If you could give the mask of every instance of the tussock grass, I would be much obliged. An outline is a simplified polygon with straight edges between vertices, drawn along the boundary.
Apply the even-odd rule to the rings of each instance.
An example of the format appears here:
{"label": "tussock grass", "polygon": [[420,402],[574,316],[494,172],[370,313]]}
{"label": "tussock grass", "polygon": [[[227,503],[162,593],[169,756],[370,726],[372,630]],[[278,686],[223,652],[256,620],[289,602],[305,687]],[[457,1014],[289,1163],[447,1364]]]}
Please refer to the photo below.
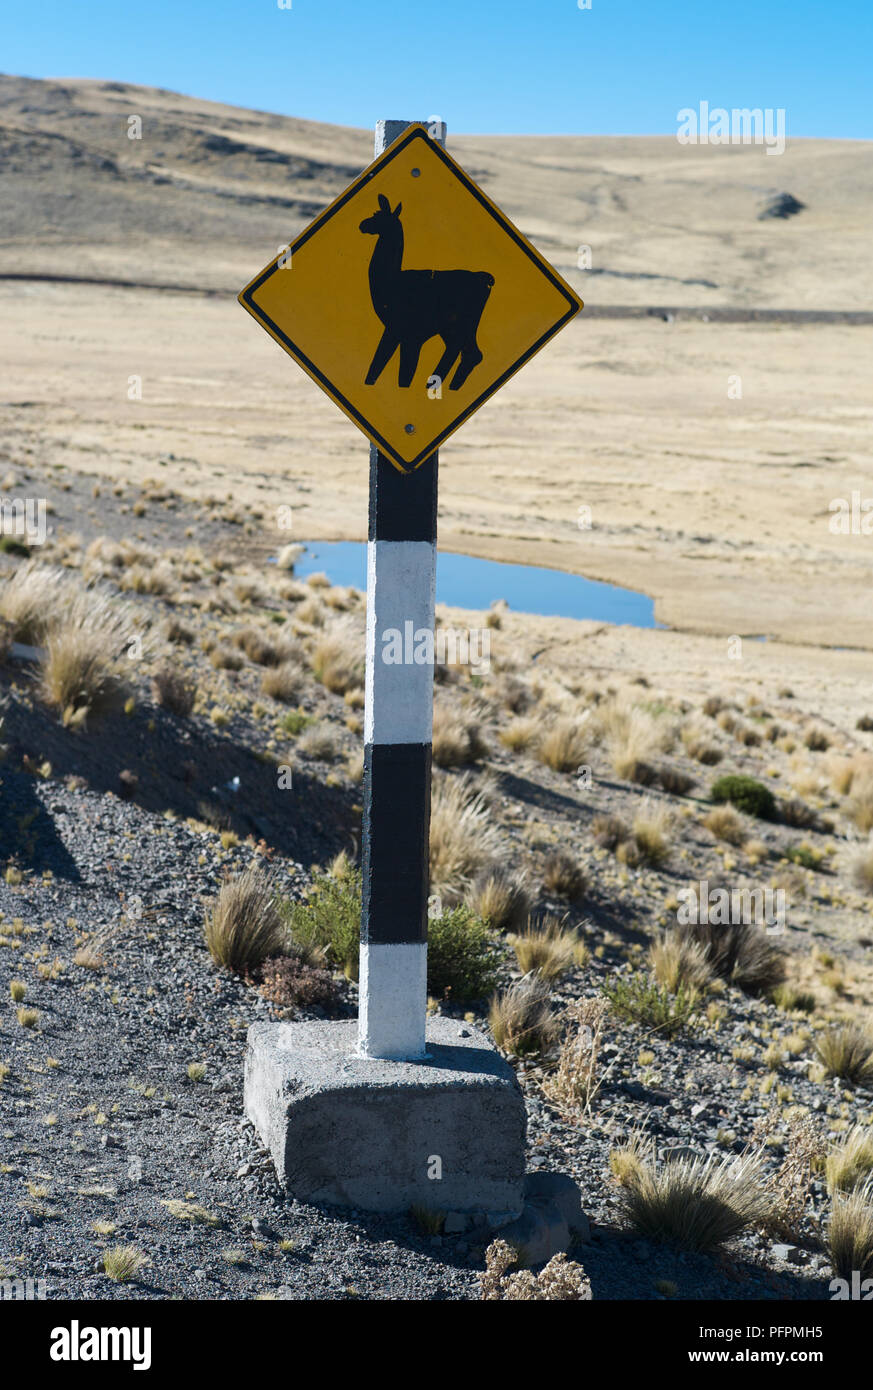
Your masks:
{"label": "tussock grass", "polygon": [[587,880],[584,872],[575,857],[566,851],[558,850],[549,855],[544,866],[543,883],[547,892],[574,902],[582,899],[587,887]]}
{"label": "tussock grass", "polygon": [[438,701],[434,708],[432,735],[432,755],[435,763],[442,768],[453,768],[475,763],[486,755],[487,749],[477,723],[467,719],[459,712]]}
{"label": "tussock grass", "polygon": [[553,721],[537,741],[536,746],[537,757],[554,771],[561,772],[575,771],[583,761],[589,742],[588,730],[578,719],[570,717],[559,717]]}
{"label": "tussock grass", "polygon": [[864,1183],[873,1171],[873,1126],[857,1124],[845,1133],[834,1147],[828,1152],[825,1169],[828,1188],[830,1192],[850,1190]]}
{"label": "tussock grass", "polygon": [[760,1159],[755,1155],[680,1159],[659,1163],[649,1153],[641,1157],[638,1165],[629,1170],[626,1182],[618,1188],[620,1209],[628,1226],[639,1234],[655,1240],[669,1242],[692,1252],[709,1252],[717,1249],[768,1218],[769,1203],[763,1182]]}
{"label": "tussock grass", "polygon": [[191,714],[196,700],[197,692],[196,683],[180,671],[168,666],[163,666],[153,674],[151,682],[152,694],[156,704],[181,717],[185,717]]}
{"label": "tussock grass", "polygon": [[201,1225],[215,1228],[223,1224],[222,1218],[216,1215],[201,1205],[192,1201],[180,1199],[166,1199],[161,1202],[172,1216],[181,1221],[187,1222],[191,1225]]}
{"label": "tussock grass", "polygon": [[827,1075],[841,1078],[855,1085],[864,1086],[873,1086],[873,1040],[868,1033],[853,1023],[830,1026],[817,1035],[814,1047],[815,1053]]}
{"label": "tussock grass", "polygon": [[857,853],[852,862],[852,875],[855,885],[863,891],[869,894],[873,894],[873,843]]}
{"label": "tussock grass", "polygon": [[238,974],[244,974],[253,970],[269,956],[279,954],[285,941],[285,930],[273,882],[262,870],[253,864],[242,873],[228,878],[222,885],[216,898],[205,912],[205,938],[207,947],[214,961]]}
{"label": "tussock grass", "polygon": [[542,920],[529,919],[525,932],[509,936],[509,943],[514,950],[519,967],[525,975],[536,970],[541,978],[547,980],[557,979],[573,966],[579,945],[578,933],[574,930],[566,930],[558,919],[551,917]]}
{"label": "tussock grass", "polygon": [[325,722],[313,724],[304,731],[299,738],[296,747],[303,756],[317,761],[332,762],[338,758],[340,751],[339,743],[336,732],[331,725]]}
{"label": "tussock grass", "polygon": [[44,702],[61,711],[65,725],[80,724],[89,714],[105,712],[122,702],[125,692],[116,655],[115,642],[100,631],[71,627],[51,632],[46,641],[46,647],[41,669],[40,692]]}
{"label": "tussock grass", "polygon": [[119,1245],[104,1251],[102,1258],[104,1272],[114,1283],[125,1283],[133,1281],[148,1263],[146,1255],[134,1245]]}
{"label": "tussock grass", "polygon": [[592,829],[595,842],[599,847],[614,852],[620,844],[630,838],[630,830],[626,823],[617,815],[609,813],[602,813],[593,818]]}
{"label": "tussock grass", "polygon": [[559,1021],[552,1007],[548,983],[535,973],[524,977],[493,997],[489,1011],[489,1025],[497,1046],[516,1055],[529,1055],[547,1051],[555,1042],[559,1033]]}
{"label": "tussock grass", "polygon": [[520,927],[530,914],[530,900],[524,881],[500,869],[487,869],[478,876],[465,895],[465,903],[496,931]]}
{"label": "tussock grass", "polygon": [[733,807],[727,804],[713,807],[703,819],[703,824],[716,838],[734,846],[740,846],[745,842],[748,833],[744,822]]}
{"label": "tussock grass", "polygon": [[848,1193],[834,1193],[827,1239],[828,1249],[835,1274],[850,1281],[855,1270],[863,1277],[873,1274],[873,1179],[869,1179],[863,1185],[855,1187]]}
{"label": "tussock grass", "polygon": [[712,980],[712,972],[703,949],[699,943],[674,930],[662,934],[650,947],[648,954],[649,967],[656,982],[674,995],[682,989],[690,993],[704,989]]}
{"label": "tussock grass", "polygon": [[221,644],[216,644],[209,652],[209,662],[216,669],[235,671],[241,670],[244,664],[243,654],[235,648]]}
{"label": "tussock grass", "polygon": [[749,994],[758,995],[769,995],[784,981],[786,970],[785,954],[771,941],[760,926],[743,922],[722,924],[697,922],[678,925],[676,931],[686,939],[698,943],[713,974]]}
{"label": "tussock grass", "polygon": [[27,1029],[35,1029],[39,1022],[40,1015],[38,1010],[20,1007],[16,1011],[17,1020],[20,1026]]}
{"label": "tussock grass", "polygon": [[665,803],[646,799],[640,806],[634,816],[632,824],[633,839],[642,861],[654,867],[662,864],[668,856],[670,844],[670,834],[673,822],[669,808]]}
{"label": "tussock grass", "polygon": [[291,703],[299,698],[302,686],[302,678],[298,669],[286,661],[265,671],[261,683],[261,691],[269,697],[285,703]]}
{"label": "tussock grass", "polygon": [[626,697],[612,700],[599,707],[596,717],[613,769],[618,777],[642,785],[652,785],[658,775],[651,762],[660,752],[669,752],[674,740],[673,725],[658,719],[647,710],[630,703]]}
{"label": "tussock grass", "polygon": [[430,835],[430,869],[432,890],[446,896],[455,894],[460,898],[479,872],[494,865],[505,853],[505,842],[483,795],[474,789],[466,774],[456,778],[442,778],[434,782],[432,797]]}
{"label": "tussock grass", "polygon": [[17,980],[11,980],[9,987],[11,1000],[15,1003],[21,1003],[25,998],[27,991],[27,987],[25,982]]}
{"label": "tussock grass", "polygon": [[349,689],[362,686],[364,677],[364,637],[350,620],[336,623],[315,642],[311,657],[312,674],[329,690],[343,696]]}
{"label": "tussock grass", "polygon": [[541,730],[541,721],[535,717],[526,716],[513,719],[503,728],[498,732],[498,738],[503,745],[515,753],[527,750],[536,742]]}

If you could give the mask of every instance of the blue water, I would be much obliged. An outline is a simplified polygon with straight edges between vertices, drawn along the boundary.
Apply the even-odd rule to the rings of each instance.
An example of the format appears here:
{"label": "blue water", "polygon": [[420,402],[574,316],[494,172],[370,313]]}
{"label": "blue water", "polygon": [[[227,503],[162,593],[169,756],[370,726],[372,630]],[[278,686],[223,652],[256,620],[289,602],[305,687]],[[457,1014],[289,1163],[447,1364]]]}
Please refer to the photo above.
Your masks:
{"label": "blue water", "polygon": [[[557,570],[492,561],[455,553],[437,554],[436,601],[451,606],[484,611],[495,601],[504,598],[512,610],[533,614],[595,620],[647,628],[660,627],[654,617],[654,600],[643,594]],[[310,542],[295,567],[294,574],[301,577],[317,572],[325,572],[333,584],[366,589],[366,544],[358,542]]]}

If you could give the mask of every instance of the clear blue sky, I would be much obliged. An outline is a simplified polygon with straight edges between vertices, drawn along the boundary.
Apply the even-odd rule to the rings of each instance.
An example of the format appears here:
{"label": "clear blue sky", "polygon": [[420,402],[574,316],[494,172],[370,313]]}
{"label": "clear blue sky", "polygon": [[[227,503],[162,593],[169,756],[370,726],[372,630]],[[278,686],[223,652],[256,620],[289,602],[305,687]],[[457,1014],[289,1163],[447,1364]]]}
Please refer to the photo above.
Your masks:
{"label": "clear blue sky", "polygon": [[210,99],[341,124],[370,127],[378,117],[442,116],[453,132],[649,134],[675,132],[677,109],[707,100],[711,106],[785,108],[788,135],[873,139],[870,98],[873,63],[873,0],[591,0],[591,10],[579,10],[576,0],[296,0],[284,11],[272,0],[0,0],[0,71],[33,76],[88,76],[159,86]]}

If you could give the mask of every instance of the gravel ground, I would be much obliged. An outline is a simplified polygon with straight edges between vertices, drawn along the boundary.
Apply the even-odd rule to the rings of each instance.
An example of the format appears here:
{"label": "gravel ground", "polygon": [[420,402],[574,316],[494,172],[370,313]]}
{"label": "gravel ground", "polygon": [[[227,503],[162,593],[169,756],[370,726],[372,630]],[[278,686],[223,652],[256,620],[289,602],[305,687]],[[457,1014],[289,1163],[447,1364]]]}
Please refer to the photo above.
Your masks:
{"label": "gravel ground", "polygon": [[[158,630],[168,617],[191,625],[191,638],[169,654],[200,686],[197,709],[184,719],[156,705],[149,691],[149,662],[132,674],[133,706],[72,733],[41,703],[22,664],[4,666],[0,769],[0,1033],[0,1278],[44,1278],[49,1298],[477,1299],[485,1249],[495,1234],[486,1221],[450,1236],[423,1233],[413,1220],[307,1206],[285,1198],[253,1130],[242,1118],[242,1069],[247,1025],[282,1013],[251,984],[216,970],[203,942],[203,903],[214,895],[224,875],[262,855],[289,896],[301,896],[313,866],[360,845],[360,787],[351,765],[361,741],[360,716],[305,671],[298,708],[307,723],[329,731],[334,747],[327,760],[302,749],[282,723],[287,707],[263,702],[259,667],[217,671],[207,662],[205,640],[229,641],[240,624],[294,623],[300,611],[253,587],[255,598],[233,597],[234,574],[204,561],[178,561],[176,573],[194,563],[193,595],[126,594]],[[810,1040],[775,1062],[766,1049],[805,1029],[808,1021],[727,988],[720,998],[722,1016],[666,1042],[629,1023],[608,1024],[601,1056],[603,1083],[590,1116],[572,1118],[545,1100],[543,1066],[514,1059],[529,1111],[529,1169],[570,1173],[579,1184],[592,1238],[572,1253],[584,1266],[596,1299],[827,1299],[831,1274],[820,1246],[828,1204],[823,1182],[811,1185],[801,1244],[750,1235],[716,1258],[683,1254],[623,1231],[608,1162],[613,1147],[641,1127],[664,1149],[740,1154],[779,1087],[781,1103],[803,1105],[831,1143],[851,1124],[870,1121],[871,1095],[809,1078]],[[499,743],[496,705],[451,683],[440,692],[484,718],[489,752],[482,786],[506,845],[505,861],[528,872],[537,911],[566,916],[587,942],[592,957],[554,989],[554,1003],[568,1008],[641,959],[654,927],[666,925],[664,900],[692,874],[724,874],[721,851],[695,817],[706,801],[672,797],[685,820],[665,866],[630,869],[595,843],[590,824],[597,810],[633,817],[642,791],[599,772],[590,796],[581,796],[571,777],[507,752]],[[799,890],[788,939],[799,983],[825,994],[808,946],[840,941],[842,970],[830,1017],[870,1001],[869,912],[822,862],[822,872],[788,866]],[[50,559],[81,567],[83,546],[99,532],[126,538],[131,501],[95,495],[78,480],[54,490],[55,517],[80,535],[81,545],[61,537]],[[182,547],[191,535],[225,555],[244,525],[211,506],[193,507],[165,495],[166,541]],[[549,897],[542,874],[547,854],[565,845],[577,852],[588,885],[581,904]],[[148,1261],[134,1284],[116,1285],[102,1271],[102,1251],[117,1244],[136,1245]],[[827,834],[762,824],[757,832],[773,855],[805,834],[827,847]],[[289,753],[294,764],[293,789],[278,790],[275,767]],[[357,1012],[356,987],[341,980],[338,1016]],[[360,621],[360,597],[334,590],[327,594]],[[732,767],[757,772],[747,748],[729,751]],[[785,1156],[778,1139],[767,1151],[774,1170]],[[519,974],[504,949],[503,982]],[[32,1028],[19,1022],[18,1008],[36,1010]],[[24,1000],[11,998],[10,981],[26,984]],[[93,955],[90,967],[74,960],[83,944]],[[209,715],[213,701],[225,712],[220,726]],[[204,600],[221,595],[218,617]]]}
{"label": "gravel ground", "polygon": [[[214,834],[157,816],[115,797],[4,772],[4,805],[29,805],[34,796],[54,828],[53,863],[18,887],[0,882],[1,931],[23,921],[19,947],[0,952],[0,1056],[11,1068],[2,1088],[2,1173],[0,1177],[0,1259],[11,1274],[46,1279],[50,1298],[288,1298],[475,1299],[488,1227],[445,1238],[422,1235],[410,1220],[319,1208],[286,1200],[252,1128],[241,1119],[243,1055],[247,1023],[277,1012],[243,981],[215,972],[202,943],[202,903],[218,882]],[[795,1248],[799,1269],[777,1259],[771,1242],[749,1237],[726,1259],[682,1255],[619,1231],[605,1175],[614,1138],[644,1121],[661,1142],[718,1149],[718,1134],[736,1128],[738,1148],[762,1102],[740,1102],[726,1058],[735,1039],[751,1029],[764,1005],[737,1005],[718,1053],[703,1043],[652,1043],[628,1027],[606,1046],[611,1073],[591,1123],[567,1124],[541,1097],[536,1066],[519,1068],[529,1104],[529,1168],[569,1172],[578,1180],[593,1228],[591,1241],[577,1251],[598,1298],[659,1298],[654,1281],[672,1280],[680,1298],[826,1298],[827,1271],[820,1255]],[[99,1270],[101,1250],[118,1243],[137,1245],[151,1261],[136,1286],[116,1285]],[[103,968],[88,971],[71,963],[82,924],[106,928]],[[27,980],[26,1005],[40,1011],[36,1028],[19,1027],[9,995],[10,978]],[[650,1085],[621,1079],[645,1040],[657,1054]],[[822,1107],[820,1090],[801,1080],[799,1062],[791,1083],[812,1108]],[[307,875],[289,860],[279,870],[288,892],[298,893]],[[201,1220],[174,1216],[165,1204],[177,1200],[202,1208]],[[202,1082],[187,1079],[191,1062],[206,1063]],[[98,1234],[92,1223],[112,1222],[112,1234]],[[49,979],[36,974],[34,961],[48,966]],[[345,1008],[355,1008],[354,989],[348,986]]]}

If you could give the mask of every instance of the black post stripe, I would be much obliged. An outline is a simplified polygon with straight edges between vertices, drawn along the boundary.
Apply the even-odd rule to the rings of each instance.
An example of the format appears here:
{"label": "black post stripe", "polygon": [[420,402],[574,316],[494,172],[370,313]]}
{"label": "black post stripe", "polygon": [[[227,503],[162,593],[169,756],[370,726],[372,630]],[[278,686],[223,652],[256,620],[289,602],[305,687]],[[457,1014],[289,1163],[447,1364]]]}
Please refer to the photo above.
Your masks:
{"label": "black post stripe", "polygon": [[368,536],[370,541],[435,541],[437,532],[437,505],[438,453],[434,454],[412,473],[402,474],[387,457],[371,444]]}
{"label": "black post stripe", "polygon": [[365,747],[364,782],[362,942],[366,944],[423,943],[427,938],[427,919],[431,753],[431,744],[378,744]]}

